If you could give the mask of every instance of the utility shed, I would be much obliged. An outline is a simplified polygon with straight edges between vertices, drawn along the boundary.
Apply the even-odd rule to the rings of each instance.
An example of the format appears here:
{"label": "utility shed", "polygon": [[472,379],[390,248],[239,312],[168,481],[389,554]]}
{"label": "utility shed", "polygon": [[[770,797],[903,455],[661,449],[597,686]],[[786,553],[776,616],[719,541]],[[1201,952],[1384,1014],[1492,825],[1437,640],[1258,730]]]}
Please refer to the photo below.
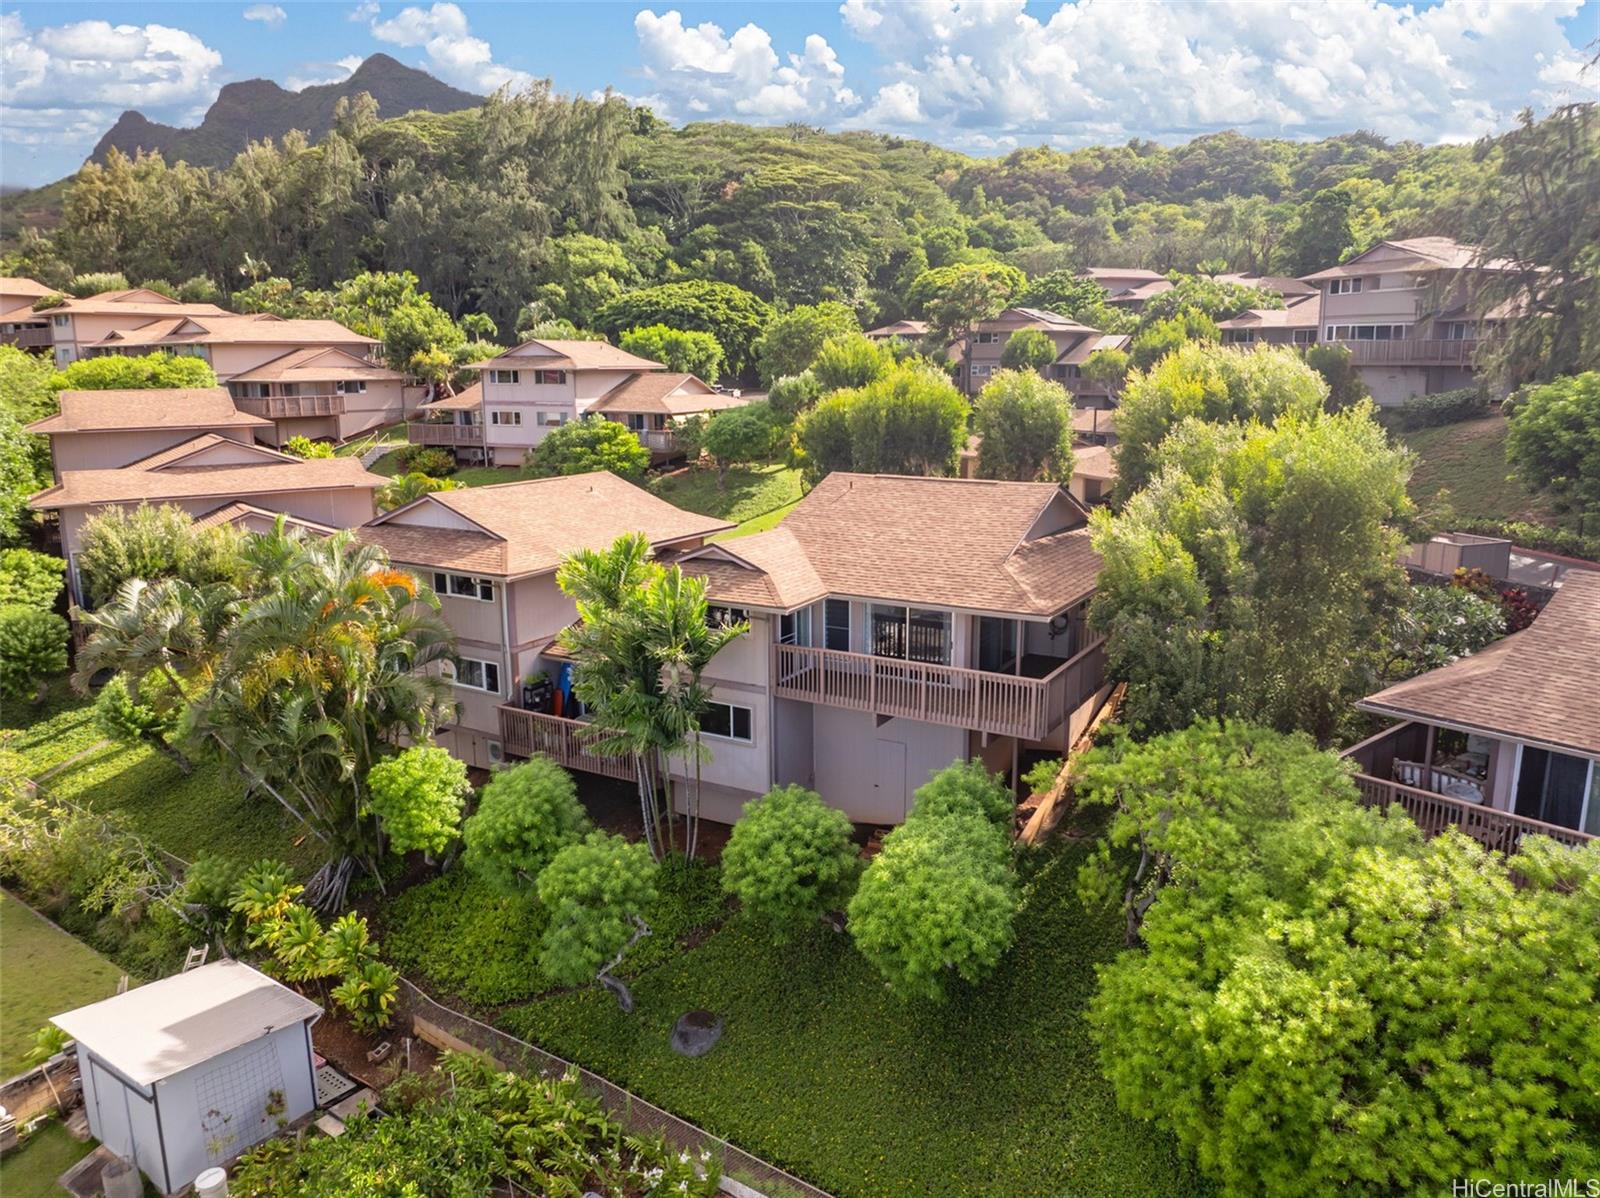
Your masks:
{"label": "utility shed", "polygon": [[232,1158],[315,1108],[311,1026],[323,1011],[316,1004],[247,965],[224,960],[196,968],[58,1016],[51,1020],[75,1040],[91,1133],[110,1150],[134,1162],[163,1193],[174,1194],[204,1170]]}

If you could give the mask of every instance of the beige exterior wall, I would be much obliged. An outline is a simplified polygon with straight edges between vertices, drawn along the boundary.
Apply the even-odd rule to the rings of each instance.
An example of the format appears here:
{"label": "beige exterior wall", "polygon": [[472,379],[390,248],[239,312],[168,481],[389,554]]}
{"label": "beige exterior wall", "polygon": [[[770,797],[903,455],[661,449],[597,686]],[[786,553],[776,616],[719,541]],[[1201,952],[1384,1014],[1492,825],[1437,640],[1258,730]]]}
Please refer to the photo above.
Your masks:
{"label": "beige exterior wall", "polygon": [[253,429],[247,426],[217,429],[177,429],[81,432],[55,434],[50,437],[51,451],[55,480],[59,482],[63,470],[105,469],[121,467],[209,432],[246,444],[253,440]]}
{"label": "beige exterior wall", "polygon": [[905,719],[890,719],[880,724],[873,714],[816,705],[813,711],[816,789],[830,805],[842,810],[858,823],[897,824],[904,819],[914,791],[933,773],[967,756],[968,732]]}
{"label": "beige exterior wall", "polygon": [[[533,372],[542,369],[536,356],[517,358],[517,382],[495,382],[493,369],[482,371],[484,439],[494,465],[518,466],[527,450],[539,444],[555,425],[549,422],[558,418],[562,423],[581,417],[593,403],[633,372],[625,370],[567,370],[565,383],[534,384]],[[521,414],[521,425],[495,423],[496,412]]]}

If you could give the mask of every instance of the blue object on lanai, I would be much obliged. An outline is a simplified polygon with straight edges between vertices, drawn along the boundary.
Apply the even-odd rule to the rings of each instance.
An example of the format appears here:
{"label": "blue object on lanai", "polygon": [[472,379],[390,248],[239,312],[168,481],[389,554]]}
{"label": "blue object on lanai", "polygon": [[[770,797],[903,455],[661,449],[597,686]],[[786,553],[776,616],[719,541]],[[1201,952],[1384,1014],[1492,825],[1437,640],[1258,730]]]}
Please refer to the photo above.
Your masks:
{"label": "blue object on lanai", "polygon": [[558,671],[557,685],[563,696],[562,710],[564,714],[572,712],[573,702],[573,687],[574,665],[570,662],[564,662]]}

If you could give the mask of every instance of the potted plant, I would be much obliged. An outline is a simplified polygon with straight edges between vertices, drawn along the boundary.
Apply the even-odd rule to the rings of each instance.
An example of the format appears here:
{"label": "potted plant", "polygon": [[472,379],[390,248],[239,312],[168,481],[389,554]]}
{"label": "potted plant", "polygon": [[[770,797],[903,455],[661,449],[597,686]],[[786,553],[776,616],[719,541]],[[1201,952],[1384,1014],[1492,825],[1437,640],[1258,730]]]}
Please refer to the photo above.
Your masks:
{"label": "potted plant", "polygon": [[543,711],[548,708],[554,688],[547,671],[539,671],[528,676],[523,680],[521,690],[522,706],[525,710],[536,711]]}

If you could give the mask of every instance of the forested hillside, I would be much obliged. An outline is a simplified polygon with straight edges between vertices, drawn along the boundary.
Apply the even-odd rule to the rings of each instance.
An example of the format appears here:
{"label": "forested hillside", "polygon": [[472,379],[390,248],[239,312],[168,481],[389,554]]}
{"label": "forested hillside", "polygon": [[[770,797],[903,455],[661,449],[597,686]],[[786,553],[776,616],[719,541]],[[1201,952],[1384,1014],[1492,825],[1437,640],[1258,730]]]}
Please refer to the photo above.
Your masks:
{"label": "forested hillside", "polygon": [[208,277],[226,294],[264,273],[320,289],[364,270],[409,270],[452,316],[482,311],[506,329],[530,301],[582,327],[607,300],[639,286],[686,277],[735,283],[778,307],[839,299],[867,323],[905,315],[908,285],[930,267],[997,260],[1033,276],[1092,265],[1298,273],[1331,263],[1386,236],[1446,234],[1471,242],[1489,229],[1500,144],[1425,147],[1360,133],[1305,143],[1218,133],[1173,148],[1142,141],[1066,152],[1032,147],[990,161],[971,159],[924,143],[860,132],[707,123],[675,129],[619,98],[567,98],[541,88],[448,115],[419,113],[384,121],[366,98],[341,105],[333,129],[317,144],[299,134],[253,145],[222,170],[112,153],[105,165],[86,164],[66,190],[58,224],[44,236],[15,225],[49,216],[38,194],[7,199],[7,270],[61,284],[76,271],[119,271],[134,282]]}

